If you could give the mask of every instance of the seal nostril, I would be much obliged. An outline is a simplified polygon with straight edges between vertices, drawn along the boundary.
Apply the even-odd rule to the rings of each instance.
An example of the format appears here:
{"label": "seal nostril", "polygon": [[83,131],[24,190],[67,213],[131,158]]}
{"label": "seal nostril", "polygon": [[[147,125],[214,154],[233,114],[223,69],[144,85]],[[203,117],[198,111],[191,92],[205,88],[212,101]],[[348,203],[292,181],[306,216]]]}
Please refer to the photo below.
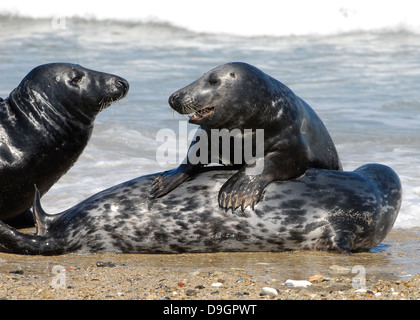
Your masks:
{"label": "seal nostril", "polygon": [[124,92],[127,92],[129,89],[129,84],[126,80],[122,79],[118,79],[116,80],[117,86],[118,86],[123,88]]}
{"label": "seal nostril", "polygon": [[179,105],[179,94],[177,93],[175,93],[170,96],[168,101],[171,106],[173,107],[177,105]]}

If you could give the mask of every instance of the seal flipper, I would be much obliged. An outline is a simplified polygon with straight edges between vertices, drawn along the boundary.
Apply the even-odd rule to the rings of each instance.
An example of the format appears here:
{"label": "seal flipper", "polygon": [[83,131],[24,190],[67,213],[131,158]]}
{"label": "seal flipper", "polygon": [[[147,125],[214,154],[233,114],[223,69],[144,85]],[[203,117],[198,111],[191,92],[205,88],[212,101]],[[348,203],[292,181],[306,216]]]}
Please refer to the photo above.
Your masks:
{"label": "seal flipper", "polygon": [[35,194],[33,204],[33,211],[35,220],[36,232],[37,235],[45,235],[48,231],[47,221],[48,217],[47,218],[47,213],[42,209],[40,201],[40,193],[38,189],[35,184]]}
{"label": "seal flipper", "polygon": [[36,234],[42,236],[46,235],[49,231],[49,227],[61,216],[61,214],[57,214],[51,215],[45,212],[42,207],[41,204],[40,200],[41,196],[40,192],[35,185],[35,195],[33,203],[33,210],[35,221],[36,230],[37,230]]}
{"label": "seal flipper", "polygon": [[195,175],[204,167],[200,164],[194,165],[188,163],[186,164],[182,164],[178,167],[164,172],[160,175],[155,178],[152,185],[152,197],[157,198],[161,197],[165,195],[175,189],[185,181],[189,179],[190,177]]}
{"label": "seal flipper", "polygon": [[20,232],[4,223],[0,219],[0,252],[3,252],[16,254],[39,255],[54,255],[66,253],[66,248],[65,237],[52,237],[48,236],[48,230],[51,225],[62,214],[54,215],[48,215],[42,208],[40,202],[40,193],[36,186],[33,210],[35,219],[35,223],[37,230],[37,234],[33,235]]}
{"label": "seal flipper", "polygon": [[[262,200],[265,189],[268,184],[276,180],[282,181],[296,178],[302,175],[306,170],[306,166],[304,163],[304,158],[296,156],[292,156],[279,152],[270,152],[269,154],[257,159],[255,164],[246,164],[236,173],[228,179],[219,191],[218,201],[221,208],[234,210],[241,206],[242,212],[249,205],[253,210],[255,205]],[[251,169],[250,173],[246,172]]]}
{"label": "seal flipper", "polygon": [[233,211],[239,207],[241,207],[242,212],[248,205],[254,210],[255,205],[261,200],[266,186],[270,181],[266,181],[264,178],[256,176],[254,177],[246,175],[243,170],[240,170],[226,181],[219,191],[218,200],[220,207],[227,209],[232,208]]}
{"label": "seal flipper", "polygon": [[0,252],[12,253],[15,254],[38,255],[52,255],[65,253],[64,239],[53,239],[43,236],[22,233],[13,228],[8,226],[0,220]]}
{"label": "seal flipper", "polygon": [[[200,143],[201,139],[201,133],[204,132],[208,140],[211,136],[211,130],[205,127],[200,126],[190,146],[189,145],[188,153],[186,157],[183,161],[177,168],[163,172],[161,175],[157,176],[153,182],[152,187],[152,197],[157,198],[161,197],[165,195],[175,189],[189,178],[197,173],[197,171],[205,165],[211,163],[211,141],[203,142]],[[207,152],[209,158],[206,160],[209,161],[205,164],[199,162],[193,165],[190,161],[190,157],[193,153],[196,158],[197,150],[201,150],[194,147],[198,142],[201,145],[208,146],[206,147],[210,149]]]}
{"label": "seal flipper", "polygon": [[178,168],[166,171],[160,175],[156,177],[153,183],[152,188],[152,196],[157,198],[163,196],[171,191],[176,188],[190,177],[192,169],[188,168],[188,170],[185,165],[180,165]]}

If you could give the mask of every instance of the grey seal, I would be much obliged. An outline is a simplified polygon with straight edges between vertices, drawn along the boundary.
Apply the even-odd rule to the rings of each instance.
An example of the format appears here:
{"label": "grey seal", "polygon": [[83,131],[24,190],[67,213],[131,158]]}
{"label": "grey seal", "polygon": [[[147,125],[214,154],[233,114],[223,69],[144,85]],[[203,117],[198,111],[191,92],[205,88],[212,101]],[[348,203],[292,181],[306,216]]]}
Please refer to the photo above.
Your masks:
{"label": "grey seal", "polygon": [[[285,85],[253,66],[242,62],[236,62],[223,65],[211,70],[189,85],[173,93],[169,99],[170,106],[181,114],[192,114],[189,122],[200,126],[199,130],[205,130],[207,138],[196,139],[191,145],[186,160],[177,168],[165,172],[153,182],[152,196],[162,197],[193,175],[197,167],[218,161],[227,164],[233,163],[238,171],[224,183],[219,192],[219,205],[225,209],[252,206],[259,202],[267,185],[274,180],[285,180],[295,178],[303,174],[309,168],[317,168],[335,170],[343,170],[333,141],[324,124],[312,108]],[[215,129],[233,131],[238,130],[235,137],[245,141],[245,131],[250,129],[254,137],[258,129],[263,130],[263,151],[257,154],[258,141],[252,145],[252,154],[256,154],[255,162],[249,163],[246,159],[245,148],[241,150],[241,160],[232,161],[237,151],[231,146],[228,161],[221,151],[222,146],[218,149],[219,153],[214,157],[213,145],[219,141],[212,141],[211,131]],[[197,143],[208,149],[206,163],[192,163],[189,158],[198,148]],[[262,163],[263,170],[257,174],[250,174],[246,171],[254,167],[257,163]],[[256,140],[252,136],[249,141]]]}
{"label": "grey seal", "polygon": [[59,63],[51,63],[36,67],[27,74],[16,89],[11,92],[8,98],[0,100],[0,219],[19,225],[32,205],[34,194],[34,183],[39,188],[41,195],[48,191],[54,183],[72,167],[87,144],[92,132],[94,120],[97,114],[113,102],[122,98],[127,94],[129,87],[128,82],[122,78],[114,75],[87,69],[75,64]]}
{"label": "grey seal", "polygon": [[365,251],[377,246],[386,236],[391,229],[400,209],[402,192],[400,180],[391,168],[378,164],[367,164],[351,172],[310,168],[299,178],[283,181],[276,181],[268,185],[262,199],[254,208],[237,209],[230,213],[219,206],[217,191],[225,181],[236,172],[227,168],[207,167],[186,181],[165,197],[158,198],[150,197],[150,184],[160,173],[143,176],[110,188],[90,197],[64,212],[52,215],[43,211],[39,200],[39,192],[33,203],[37,229],[36,234],[22,233],[0,221],[0,251],[19,254],[55,255],[74,252],[79,253],[114,252],[125,253],[164,253],[238,251],[280,251],[289,249],[328,250],[339,252]]}

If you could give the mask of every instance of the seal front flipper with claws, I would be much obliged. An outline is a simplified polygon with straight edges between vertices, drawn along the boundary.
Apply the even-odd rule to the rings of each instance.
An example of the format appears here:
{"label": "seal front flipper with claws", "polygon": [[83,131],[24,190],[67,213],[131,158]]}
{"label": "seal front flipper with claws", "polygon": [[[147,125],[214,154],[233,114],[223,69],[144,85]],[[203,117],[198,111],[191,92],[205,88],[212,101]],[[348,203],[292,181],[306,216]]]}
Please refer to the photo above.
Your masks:
{"label": "seal front flipper with claws", "polygon": [[180,167],[170,170],[164,172],[160,175],[156,177],[153,183],[152,188],[152,195],[155,197],[160,197],[168,193],[174,189],[183,182],[188,179],[191,174],[192,170],[186,165],[181,165]]}
{"label": "seal front flipper with claws", "polygon": [[[195,151],[193,146],[200,142],[200,134],[196,134],[189,148],[188,153],[182,164],[177,167],[177,168],[165,171],[160,175],[155,178],[152,185],[152,197],[159,197],[163,196],[171,191],[177,187],[191,176],[193,176],[204,165],[200,163],[192,164],[190,161],[192,155]],[[206,147],[207,141],[201,143],[203,146],[207,148],[207,153],[208,155],[206,163],[210,163],[210,155],[211,143]],[[211,132],[205,127],[201,126],[198,130],[198,132],[201,130],[205,132],[205,136],[211,137]]]}
{"label": "seal front flipper with claws", "polygon": [[[189,85],[177,91],[170,96],[169,103],[172,108],[181,114],[192,114],[189,122],[200,125],[208,133],[216,130],[229,132],[231,138],[240,139],[242,147],[245,143],[245,130],[251,130],[254,136],[259,129],[264,131],[263,146],[264,169],[260,176],[249,177],[239,174],[221,189],[219,203],[224,208],[239,206],[243,208],[254,205],[260,201],[262,192],[268,183],[275,180],[286,180],[300,176],[309,168],[317,168],[335,170],[343,170],[334,144],[322,121],[308,104],[297,96],[286,86],[258,69],[246,63],[228,63],[210,71]],[[175,188],[193,174],[194,165],[187,161],[192,149],[198,149],[192,144],[188,153],[186,165],[182,165],[158,178],[154,183],[152,193],[162,196]],[[240,150],[241,156],[240,162],[232,160],[232,155],[237,153],[236,145],[230,145],[229,159],[225,162],[222,145],[217,148],[211,148],[212,144],[219,142],[212,139],[212,134],[207,134],[208,139],[197,142],[201,147],[209,150],[209,162],[198,165],[205,165],[221,159],[223,164],[230,165],[247,166],[245,148]],[[250,149],[255,156],[257,148],[254,143]],[[219,149],[219,154],[215,157],[211,152]]]}
{"label": "seal front flipper with claws", "polygon": [[31,208],[33,199],[33,185],[36,184],[40,191],[41,195],[48,191],[55,182],[70,169],[84,149],[92,133],[94,120],[97,114],[114,102],[125,97],[129,88],[128,82],[121,77],[84,68],[78,65],[63,63],[52,63],[35,67],[10,94],[8,98],[0,101],[0,218],[10,224],[16,218],[27,212]]}
{"label": "seal front flipper with claws", "polygon": [[257,160],[256,163],[260,163],[262,167],[261,173],[257,174],[246,173],[257,164],[252,165],[246,164],[239,169],[233,176],[229,178],[221,188],[219,192],[219,205],[227,209],[231,208],[234,210],[240,206],[243,211],[248,205],[252,208],[261,200],[265,189],[268,184],[276,180],[287,180],[299,177],[305,172],[308,166],[305,155],[299,152],[302,148],[295,147],[296,153],[274,151],[266,154],[263,159]]}

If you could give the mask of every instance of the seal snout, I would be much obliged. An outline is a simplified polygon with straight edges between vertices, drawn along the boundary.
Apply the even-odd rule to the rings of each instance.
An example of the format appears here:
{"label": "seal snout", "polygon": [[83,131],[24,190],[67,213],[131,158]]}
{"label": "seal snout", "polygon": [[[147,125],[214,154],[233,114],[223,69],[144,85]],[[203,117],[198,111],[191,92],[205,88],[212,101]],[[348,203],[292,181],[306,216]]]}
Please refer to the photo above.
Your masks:
{"label": "seal snout", "polygon": [[168,101],[171,107],[176,111],[181,114],[185,114],[189,113],[194,112],[193,103],[194,105],[194,99],[188,95],[184,93],[178,91],[174,93],[169,97]]}
{"label": "seal snout", "polygon": [[129,85],[128,81],[122,78],[118,77],[117,78],[115,81],[116,88],[121,92],[121,94],[119,98],[120,99],[124,98],[127,94],[129,90]]}
{"label": "seal snout", "polygon": [[173,109],[178,110],[181,106],[182,105],[180,101],[180,96],[178,92],[175,92],[169,97],[168,102]]}
{"label": "seal snout", "polygon": [[215,106],[210,106],[202,107],[196,100],[193,96],[186,93],[182,91],[177,91],[169,97],[168,101],[171,107],[176,111],[181,114],[189,114],[189,118],[190,118],[189,122],[194,124],[198,124],[202,120],[210,116],[215,110]]}

